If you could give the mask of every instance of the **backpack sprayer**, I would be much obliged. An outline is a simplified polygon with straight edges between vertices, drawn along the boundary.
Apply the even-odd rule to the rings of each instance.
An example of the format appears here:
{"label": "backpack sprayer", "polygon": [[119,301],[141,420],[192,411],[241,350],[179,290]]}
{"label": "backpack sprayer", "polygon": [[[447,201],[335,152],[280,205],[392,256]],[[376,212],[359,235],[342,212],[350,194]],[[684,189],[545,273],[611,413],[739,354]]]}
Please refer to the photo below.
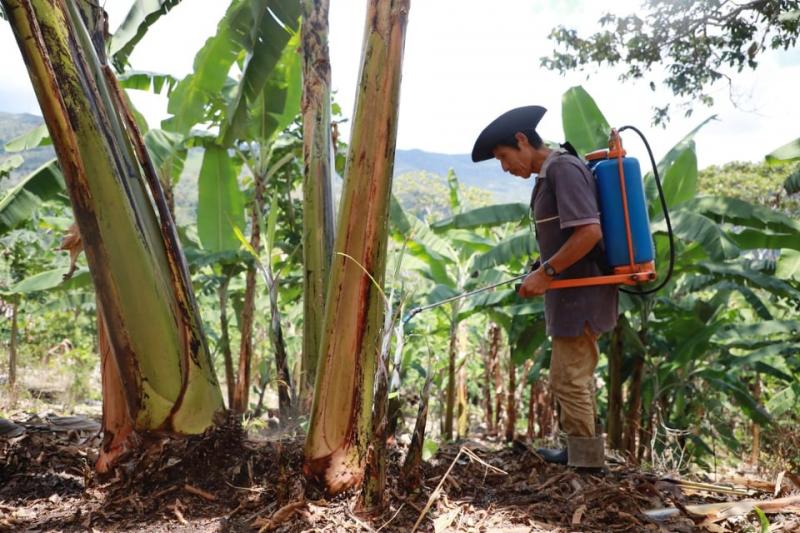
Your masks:
{"label": "backpack sprayer", "polygon": [[[667,283],[672,273],[674,262],[674,247],[671,223],[656,164],[649,144],[642,132],[633,126],[624,126],[618,130],[612,129],[609,138],[609,148],[586,153],[586,163],[596,180],[605,255],[610,272],[604,275],[582,278],[555,280],[550,283],[547,290],[604,285],[620,285],[635,286],[638,290],[633,291],[622,288],[622,291],[641,296],[657,292]],[[642,284],[656,280],[655,255],[640,165],[636,158],[627,157],[619,133],[630,129],[637,133],[647,149],[665,220],[670,244],[670,253],[667,274],[658,286],[647,290],[642,290]],[[507,284],[519,281],[528,276],[528,272],[518,276],[429,304],[411,309],[404,321],[405,324],[418,313]],[[535,261],[530,271],[537,269],[540,261]],[[517,292],[521,284],[516,284]]]}

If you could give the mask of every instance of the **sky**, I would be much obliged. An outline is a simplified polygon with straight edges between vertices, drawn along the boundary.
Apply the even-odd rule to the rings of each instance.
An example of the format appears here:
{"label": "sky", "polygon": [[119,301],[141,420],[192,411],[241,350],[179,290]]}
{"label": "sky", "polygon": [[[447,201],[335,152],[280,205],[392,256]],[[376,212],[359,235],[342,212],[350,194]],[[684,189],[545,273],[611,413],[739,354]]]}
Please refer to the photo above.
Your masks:
{"label": "sky", "polygon": [[[539,59],[554,49],[547,36],[551,28],[561,24],[587,33],[597,29],[597,21],[611,6],[618,15],[637,11],[640,1],[622,0],[612,3],[578,0],[411,0],[404,60],[397,148],[446,153],[469,153],[478,133],[496,116],[514,107],[536,103],[549,109],[538,130],[545,139],[563,141],[560,107],[561,95],[572,86],[581,84],[593,97],[613,127],[632,124],[645,131],[658,158],[705,118],[715,113],[719,118],[705,127],[696,137],[700,167],[736,160],[760,161],[772,150],[800,136],[800,105],[795,105],[800,91],[800,49],[765,53],[756,72],[744,71],[734,77],[733,103],[726,83],[713,87],[714,108],[698,106],[690,119],[674,113],[667,129],[650,126],[653,106],[676,101],[665,88],[652,92],[646,81],[620,83],[617,70],[607,68],[563,76],[539,67]],[[185,0],[154,25],[131,57],[132,68],[183,76],[191,72],[194,55],[214,30],[228,3],[221,0]],[[346,116],[352,115],[359,67],[366,0],[332,0],[330,11],[330,45],[333,91]],[[16,44],[7,23],[0,21],[0,111],[40,113]],[[133,102],[155,127],[166,115],[166,98],[131,90]],[[122,21],[131,3],[127,0],[105,0],[112,30]],[[637,156],[637,139],[630,139],[626,147]],[[345,140],[350,132],[347,123],[342,128]]]}

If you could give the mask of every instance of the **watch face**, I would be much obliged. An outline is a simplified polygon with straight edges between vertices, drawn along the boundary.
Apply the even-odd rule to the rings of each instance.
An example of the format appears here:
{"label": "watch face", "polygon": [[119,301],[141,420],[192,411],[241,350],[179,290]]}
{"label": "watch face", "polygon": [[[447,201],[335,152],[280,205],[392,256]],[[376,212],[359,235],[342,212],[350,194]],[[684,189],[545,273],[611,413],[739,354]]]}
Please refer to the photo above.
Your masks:
{"label": "watch face", "polygon": [[546,263],[542,266],[544,266],[544,270],[547,275],[553,277],[556,275],[555,269],[548,263]]}

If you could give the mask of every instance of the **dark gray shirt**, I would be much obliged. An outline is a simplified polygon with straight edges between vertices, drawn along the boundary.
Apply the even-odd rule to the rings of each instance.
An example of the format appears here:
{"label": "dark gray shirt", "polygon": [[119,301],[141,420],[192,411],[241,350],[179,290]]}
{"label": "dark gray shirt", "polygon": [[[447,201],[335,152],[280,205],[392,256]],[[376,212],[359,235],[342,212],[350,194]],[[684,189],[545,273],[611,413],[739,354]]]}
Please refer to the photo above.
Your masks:
{"label": "dark gray shirt", "polygon": [[[563,151],[554,150],[544,163],[536,181],[531,200],[537,240],[542,260],[546,260],[553,256],[570,237],[574,227],[589,224],[600,224],[600,218],[595,180],[592,174],[581,160]],[[596,334],[614,329],[618,314],[618,289],[616,285],[597,286],[547,290],[545,294],[545,319],[549,336],[582,336],[586,322]],[[590,253],[558,275],[556,279],[582,278],[603,275],[602,268]]]}

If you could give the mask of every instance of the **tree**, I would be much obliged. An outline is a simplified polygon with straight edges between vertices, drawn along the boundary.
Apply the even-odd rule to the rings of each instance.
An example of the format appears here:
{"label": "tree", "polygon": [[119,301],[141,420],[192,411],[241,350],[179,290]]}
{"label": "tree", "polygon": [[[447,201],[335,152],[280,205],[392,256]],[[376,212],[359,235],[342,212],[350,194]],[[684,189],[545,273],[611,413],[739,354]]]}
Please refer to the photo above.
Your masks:
{"label": "tree", "polygon": [[701,170],[698,176],[698,194],[713,196],[728,196],[780,211],[794,218],[800,217],[800,195],[793,191],[790,183],[791,177],[800,175],[800,165],[791,161],[767,163],[738,162],[734,161],[719,166],[715,165]]}
{"label": "tree", "polygon": [[349,149],[326,302],[312,413],[306,441],[304,472],[323,482],[327,492],[335,494],[362,482],[371,426],[371,412],[374,378],[383,324],[384,303],[382,289],[385,271],[389,207],[396,134],[402,61],[409,4],[409,0],[371,0],[368,4],[359,87]]}
{"label": "tree", "polygon": [[[125,109],[121,92],[105,61],[101,39],[89,40],[101,34],[103,14],[89,3],[53,2],[34,0],[2,0],[3,4],[29,72],[62,168],[106,325],[122,388],[123,411],[132,417],[137,431],[160,430],[177,434],[200,433],[214,423],[214,415],[223,407],[219,385],[216,380],[177,235],[152,166],[131,113]],[[157,215],[150,200],[151,192],[158,210]]]}
{"label": "tree", "polygon": [[[655,91],[656,83],[652,75],[655,65],[664,64],[666,71],[663,83],[675,95],[683,99],[680,106],[688,117],[697,102],[712,106],[711,85],[724,78],[732,86],[731,72],[741,72],[744,68],[757,69],[759,56],[770,49],[787,49],[794,46],[800,33],[800,1],[764,0],[737,3],[717,0],[645,0],[643,13],[621,16],[608,13],[598,21],[603,29],[588,37],[580,37],[577,31],[563,26],[556,27],[549,35],[557,47],[551,56],[541,58],[541,65],[561,73],[606,64],[610,66],[624,66],[620,81],[649,78],[650,88]],[[666,124],[671,110],[669,104],[654,108],[654,124]]]}

